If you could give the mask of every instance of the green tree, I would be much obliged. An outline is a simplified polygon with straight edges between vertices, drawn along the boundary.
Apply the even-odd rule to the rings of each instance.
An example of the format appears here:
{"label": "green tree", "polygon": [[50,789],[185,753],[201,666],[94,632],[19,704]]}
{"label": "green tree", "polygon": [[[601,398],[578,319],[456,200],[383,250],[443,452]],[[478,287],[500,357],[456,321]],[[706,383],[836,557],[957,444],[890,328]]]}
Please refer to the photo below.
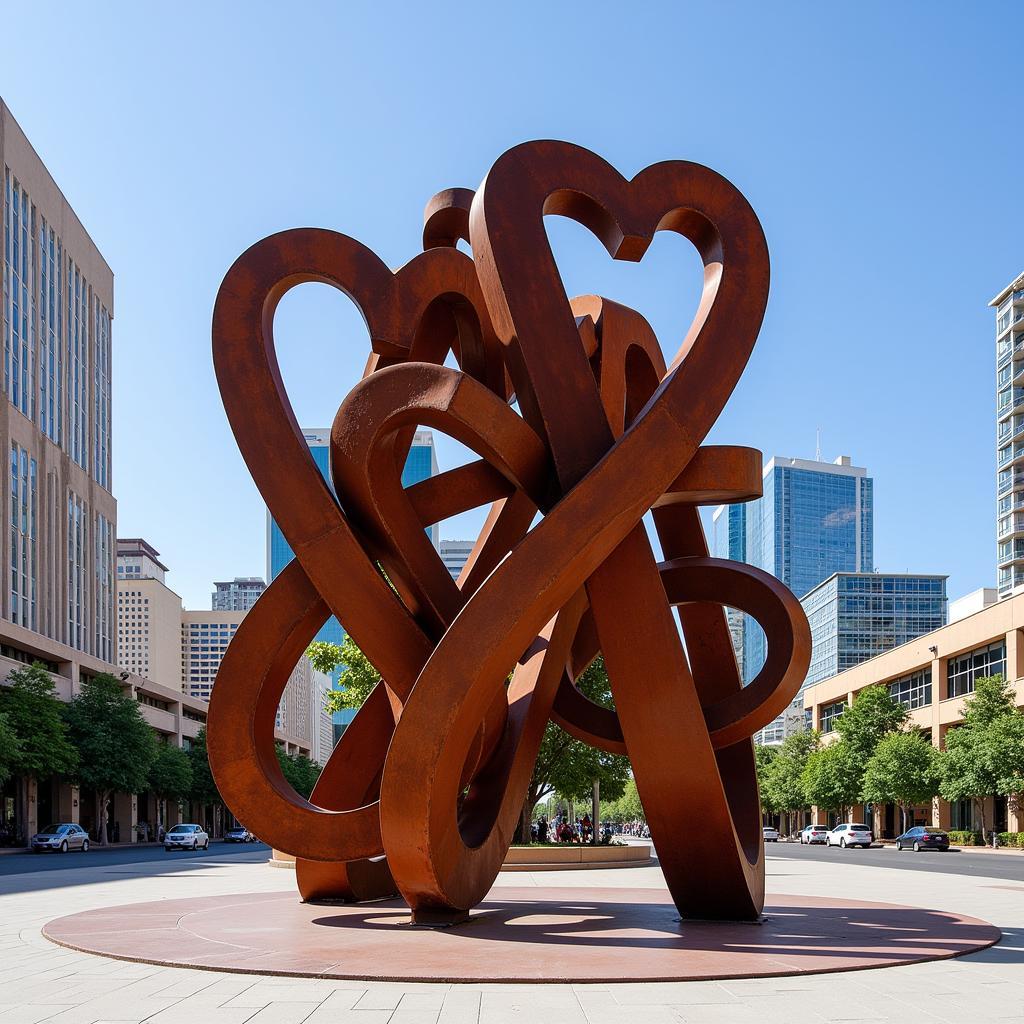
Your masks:
{"label": "green tree", "polygon": [[81,691],[65,709],[70,737],[79,753],[79,762],[76,772],[79,783],[96,791],[100,804],[99,841],[102,846],[107,842],[107,803],[115,792],[135,794],[146,790],[150,769],[157,752],[153,731],[145,720],[138,702],[123,691],[119,680],[106,672],[84,681]]}
{"label": "green tree", "polygon": [[845,743],[840,739],[810,754],[801,776],[801,780],[806,803],[836,811],[842,819],[846,818],[848,810],[859,799],[861,787],[861,776],[856,763]]}
{"label": "green tree", "polygon": [[635,781],[632,777],[627,780],[622,794],[618,799],[601,802],[601,817],[603,821],[626,822],[638,820],[645,821],[646,815],[640,800]]}
{"label": "green tree", "polygon": [[764,786],[771,804],[787,817],[786,830],[789,834],[795,831],[791,817],[808,806],[803,777],[809,758],[820,746],[820,734],[816,731],[808,731],[790,735],[782,743],[767,770]]}
{"label": "green tree", "polygon": [[759,789],[762,815],[773,815],[777,813],[782,809],[777,804],[772,790],[769,784],[769,774],[778,754],[778,748],[774,746],[755,744],[754,748],[755,762],[755,770]]}
{"label": "green tree", "polygon": [[[553,792],[566,799],[580,801],[592,798],[594,781],[598,781],[602,797],[614,801],[623,795],[631,776],[628,758],[622,755],[609,754],[574,738],[554,723],[548,721],[527,792],[520,824],[515,841],[529,842],[530,824],[536,804]],[[599,656],[576,680],[577,688],[593,702],[605,707],[612,707],[612,692],[603,658]]]}
{"label": "green tree", "polygon": [[279,764],[286,781],[302,796],[308,799],[322,770],[321,766],[304,755],[293,755],[285,753],[283,746],[279,744],[275,748]]}
{"label": "green tree", "polygon": [[948,801],[970,800],[974,805],[982,836],[986,833],[985,799],[1000,792],[1000,776],[1002,772],[998,746],[999,722],[1018,714],[1012,690],[1000,675],[975,679],[974,693],[965,700],[963,725],[948,731],[945,738],[945,750],[942,757],[940,794]]}
{"label": "green tree", "polygon": [[68,735],[68,727],[63,716],[64,706],[57,696],[51,676],[40,662],[35,662],[8,674],[8,687],[0,688],[0,707],[17,742],[17,753],[10,765],[12,774],[43,780],[57,774],[69,775],[74,772],[78,759],[75,748]]}
{"label": "green tree", "polygon": [[12,776],[21,755],[21,745],[6,715],[0,712],[0,786],[4,785]]}
{"label": "green tree", "polygon": [[1016,710],[1011,714],[1005,715],[997,719],[991,726],[991,740],[989,746],[992,770],[996,780],[996,791],[1007,797],[1012,808],[1019,816],[1024,810],[1024,713]]}
{"label": "green tree", "polygon": [[158,743],[156,754],[149,770],[148,789],[155,794],[160,802],[158,825],[164,825],[166,820],[166,804],[168,800],[176,801],[184,799],[189,795],[193,781],[191,760],[185,751],[169,743]]}
{"label": "green tree", "polygon": [[934,747],[917,732],[901,732],[884,736],[879,742],[866,767],[863,786],[863,799],[873,803],[893,803],[899,806],[903,833],[908,829],[907,811],[911,807],[929,801],[938,792],[941,776],[940,758]]}
{"label": "green tree", "polygon": [[880,685],[867,687],[856,694],[851,704],[835,722],[835,727],[861,774],[883,736],[903,730],[907,721],[908,712],[905,706],[891,697],[887,687]]}
{"label": "green tree", "polygon": [[186,753],[190,764],[192,781],[188,794],[190,800],[200,805],[219,804],[223,802],[213,777],[209,762],[207,746],[206,726],[202,727]]}
{"label": "green tree", "polygon": [[331,713],[345,709],[358,709],[362,705],[381,678],[376,669],[350,636],[346,635],[341,645],[323,641],[315,641],[308,646],[306,654],[315,670],[330,675],[338,666],[342,667],[339,679],[340,689],[331,690],[327,695],[326,708]]}

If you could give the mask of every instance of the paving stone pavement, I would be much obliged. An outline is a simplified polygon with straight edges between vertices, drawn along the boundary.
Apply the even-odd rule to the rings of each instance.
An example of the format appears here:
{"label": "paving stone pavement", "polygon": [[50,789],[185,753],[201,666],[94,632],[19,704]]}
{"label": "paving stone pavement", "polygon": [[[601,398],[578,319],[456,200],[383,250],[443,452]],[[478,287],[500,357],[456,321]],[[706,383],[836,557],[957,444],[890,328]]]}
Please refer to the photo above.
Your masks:
{"label": "paving stone pavement", "polygon": [[[231,974],[128,963],[63,949],[43,938],[39,929],[49,919],[91,908],[158,899],[288,889],[291,875],[258,863],[209,861],[150,875],[145,863],[5,876],[0,863],[0,1024],[93,1024],[146,1021],[155,1024],[607,1024],[755,1024],[829,1022],[903,1022],[1024,1021],[1024,883],[927,871],[899,871],[857,863],[853,856],[815,863],[783,848],[769,860],[768,891],[867,899],[962,912],[993,922],[1005,931],[1002,944],[973,956],[929,964],[806,977],[686,983],[560,985],[453,985],[350,982]],[[557,873],[559,886],[662,887],[657,867]],[[517,873],[500,877],[501,885],[551,885],[553,875]]]}

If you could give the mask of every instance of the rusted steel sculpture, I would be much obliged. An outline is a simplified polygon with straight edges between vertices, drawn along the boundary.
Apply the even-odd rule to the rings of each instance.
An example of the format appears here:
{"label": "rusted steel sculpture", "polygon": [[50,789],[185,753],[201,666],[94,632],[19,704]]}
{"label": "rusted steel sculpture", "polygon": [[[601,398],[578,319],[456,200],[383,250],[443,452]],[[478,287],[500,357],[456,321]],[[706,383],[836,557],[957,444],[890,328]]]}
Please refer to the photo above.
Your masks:
{"label": "rusted steel sculpture", "polygon": [[[238,258],[220,289],[213,321],[214,360],[225,407],[245,462],[296,556],[243,621],[222,663],[209,710],[209,751],[216,782],[232,811],[277,848],[295,854],[302,897],[366,900],[400,892],[418,923],[457,923],[488,892],[506,855],[547,720],[600,748],[629,755],[669,889],[683,917],[756,919],[764,903],[764,862],[751,736],[787,707],[806,673],[811,639],[800,605],[781,582],[750,566],[709,557],[697,506],[749,500],[761,494],[760,452],[745,448],[701,446],[744,368],[760,327],[768,294],[769,260],[761,225],[743,196],[718,173],[688,162],[657,163],[628,181],[598,156],[565,142],[543,141],[521,145],[500,156],[478,191],[443,191],[427,205],[423,251],[395,273],[358,241],[328,230],[296,229],[266,238]],[[347,293],[366,318],[371,352],[364,377],[339,406],[330,438],[333,494],[315,467],[282,385],[272,337],[275,307],[287,289],[306,281],[323,281]],[[544,215],[568,216],[592,230],[615,259],[639,261],[658,229],[689,237],[704,261],[704,291],[693,323],[669,366],[647,321],[635,311],[599,297],[566,298],[545,234]],[[383,680],[346,730],[308,802],[286,785],[274,755],[274,715],[289,673],[322,624],[333,613],[380,672]],[[403,490],[400,473],[417,425],[449,433],[480,459]],[[451,580],[423,527],[488,503],[487,521],[458,582]],[[740,686],[724,605],[751,613],[768,636],[768,662],[750,686]],[[616,710],[597,707],[573,683],[600,651],[606,659]],[[650,510],[664,557],[658,563],[642,519]],[[461,369],[442,366],[450,352]]]}

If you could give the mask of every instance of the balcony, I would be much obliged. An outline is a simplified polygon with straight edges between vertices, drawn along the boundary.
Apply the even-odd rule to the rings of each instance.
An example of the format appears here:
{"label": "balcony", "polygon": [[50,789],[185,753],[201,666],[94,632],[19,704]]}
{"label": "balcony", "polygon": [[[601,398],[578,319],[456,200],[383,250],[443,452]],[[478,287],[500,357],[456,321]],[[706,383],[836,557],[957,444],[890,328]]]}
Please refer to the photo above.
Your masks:
{"label": "balcony", "polygon": [[998,458],[998,467],[1002,468],[1006,466],[1019,463],[1024,457],[1024,443],[1007,448],[1000,452]]}
{"label": "balcony", "polygon": [[1024,473],[1018,469],[1014,472],[1005,471],[1005,476],[1001,473],[997,483],[998,493],[1001,495],[1013,490],[1024,487]]}
{"label": "balcony", "polygon": [[999,523],[997,536],[999,540],[1006,540],[1018,535],[1024,535],[1024,515],[1018,513],[1002,517]]}
{"label": "balcony", "polygon": [[999,416],[1003,417],[1011,412],[1024,411],[1024,388],[1019,388],[1015,387],[1000,392],[997,399],[997,411]]}

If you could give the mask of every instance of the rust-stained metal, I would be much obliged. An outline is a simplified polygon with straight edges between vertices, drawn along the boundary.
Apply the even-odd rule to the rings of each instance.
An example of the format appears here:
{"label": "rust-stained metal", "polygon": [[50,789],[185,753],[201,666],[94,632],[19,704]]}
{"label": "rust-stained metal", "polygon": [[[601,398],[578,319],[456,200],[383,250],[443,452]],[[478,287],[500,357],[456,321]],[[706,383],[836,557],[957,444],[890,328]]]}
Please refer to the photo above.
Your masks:
{"label": "rust-stained metal", "polygon": [[[671,896],[686,917],[753,919],[764,906],[764,862],[751,736],[782,712],[800,687],[810,658],[809,628],[795,596],[770,574],[709,555],[697,506],[749,500],[761,494],[760,453],[748,448],[701,446],[745,367],[762,320],[768,292],[768,251],[758,220],[742,195],[720,175],[695,163],[662,162],[627,180],[598,156],[565,142],[522,144],[499,157],[477,192],[449,188],[427,204],[423,252],[394,273],[360,242],[334,232],[304,228],[265,238],[241,256],[224,279],[213,316],[214,361],[226,412],[252,476],[296,555],[244,620],[221,665],[209,712],[209,752],[216,783],[233,812],[277,848],[295,855],[302,897],[362,900],[400,892],[421,924],[457,922],[488,893],[507,851],[548,719],[599,748],[629,755]],[[305,280],[326,282],[350,295],[367,322],[371,352],[363,379],[340,403],[331,434],[331,491],[314,465],[288,401],[274,350],[273,317],[283,293]],[[704,287],[695,319],[669,364],[642,315],[605,298],[565,296],[542,222],[551,213],[575,219],[595,233],[615,259],[640,260],[658,229],[690,238],[704,261]],[[383,677],[340,741],[308,801],[286,785],[273,752],[273,716],[291,669],[328,616],[335,614]],[[417,425],[452,435],[476,453],[478,460],[408,488],[401,486],[401,470]],[[427,525],[484,504],[491,509],[460,580],[452,581],[423,529]],[[752,614],[768,636],[767,664],[750,686],[741,687],[725,615],[726,605]],[[608,668],[616,710],[593,705],[573,682],[600,652]],[[659,563],[642,519],[649,511],[663,555]]]}

